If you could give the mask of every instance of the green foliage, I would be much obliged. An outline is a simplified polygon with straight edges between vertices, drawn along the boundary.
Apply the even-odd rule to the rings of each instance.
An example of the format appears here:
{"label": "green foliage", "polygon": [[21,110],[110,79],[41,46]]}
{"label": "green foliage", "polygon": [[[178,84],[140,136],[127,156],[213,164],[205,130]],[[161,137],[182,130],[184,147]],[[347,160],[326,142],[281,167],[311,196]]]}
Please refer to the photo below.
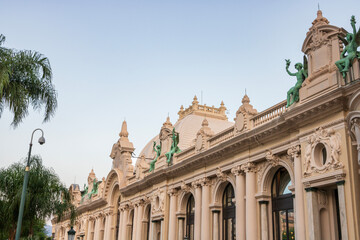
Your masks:
{"label": "green foliage", "polygon": [[[40,237],[44,234],[43,230],[45,223],[45,219],[57,214],[60,220],[66,213],[70,213],[70,220],[75,221],[75,208],[71,202],[70,193],[60,181],[53,169],[47,168],[42,165],[42,159],[38,156],[32,156],[30,163],[30,174],[26,197],[24,214],[23,218],[22,237]],[[26,163],[18,162],[13,164],[7,168],[0,169],[0,239],[13,239],[15,235],[18,214],[21,196],[22,186],[24,178],[24,171]]]}
{"label": "green foliage", "polygon": [[44,104],[45,106],[45,112],[44,121],[48,121],[54,114],[57,106],[57,95],[53,84],[52,83],[52,72],[49,60],[41,54],[35,51],[25,50],[20,51],[12,49],[5,48],[2,46],[5,41],[5,37],[0,33],[0,118],[5,106],[14,114],[12,124],[15,128],[28,114],[28,106],[32,105],[33,109],[37,110],[41,109]]}

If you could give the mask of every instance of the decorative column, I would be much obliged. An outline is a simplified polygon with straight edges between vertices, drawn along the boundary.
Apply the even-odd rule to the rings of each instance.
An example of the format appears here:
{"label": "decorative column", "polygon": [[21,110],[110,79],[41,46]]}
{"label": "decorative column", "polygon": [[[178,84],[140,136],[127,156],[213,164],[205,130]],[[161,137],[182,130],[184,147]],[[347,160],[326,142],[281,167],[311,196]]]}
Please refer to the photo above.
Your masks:
{"label": "decorative column", "polygon": [[268,211],[267,209],[268,201],[259,201],[261,210],[261,240],[267,240],[269,239],[269,235],[268,218]]}
{"label": "decorative column", "polygon": [[236,235],[237,239],[241,240],[245,240],[246,238],[246,222],[245,213],[246,209],[245,204],[245,174],[243,170],[241,170],[241,166],[234,167],[231,171],[236,177],[235,195],[236,217]]}
{"label": "decorative column", "polygon": [[112,229],[111,231],[112,226],[113,214],[112,210],[110,210],[105,213],[106,219],[104,230],[104,240],[109,239],[113,238],[112,237],[111,234],[112,236]]}
{"label": "decorative column", "polygon": [[136,225],[136,238],[134,238],[132,239],[139,240],[143,240],[141,239],[142,237],[141,233],[142,229],[142,225],[143,211],[144,204],[143,200],[141,200],[136,204],[138,205],[137,210],[137,214],[136,223],[135,220],[133,225]]}
{"label": "decorative column", "polygon": [[257,219],[257,202],[255,197],[256,191],[256,173],[257,169],[255,164],[250,162],[242,166],[242,168],[245,171],[246,175],[246,239],[249,240],[254,240],[258,239],[257,234],[258,234]]}
{"label": "decorative column", "polygon": [[99,232],[100,219],[100,215],[96,215],[95,218],[94,234],[94,239],[92,240],[98,240],[99,238],[100,230]]}
{"label": "decorative column", "polygon": [[133,230],[132,233],[132,240],[137,240],[136,236],[137,232],[137,226],[138,218],[137,220],[138,214],[138,205],[139,204],[135,203],[133,215],[132,230]]}
{"label": "decorative column", "polygon": [[343,180],[337,182],[338,195],[339,207],[340,223],[342,238],[342,240],[348,240],[347,218],[346,211],[345,195],[344,186],[345,181]]}
{"label": "decorative column", "polygon": [[293,159],[294,163],[295,185],[295,238],[298,239],[306,239],[305,225],[304,204],[304,190],[302,180],[302,167],[300,155],[300,149],[301,149],[299,145],[290,148],[287,152],[289,156]]}
{"label": "decorative column", "polygon": [[92,228],[91,224],[92,220],[91,222],[92,218],[90,216],[87,221],[87,229],[85,237],[86,240],[92,240],[90,239],[91,231],[91,226]]}
{"label": "decorative column", "polygon": [[178,220],[179,225],[178,230],[178,240],[183,240],[184,238],[184,222],[185,218],[183,217],[179,217]]}
{"label": "decorative column", "polygon": [[309,187],[305,189],[306,191],[307,208],[308,216],[308,228],[309,232],[308,234],[309,240],[321,240],[320,221],[319,211],[318,206],[317,192],[317,188]]}
{"label": "decorative column", "polygon": [[160,219],[160,240],[165,240],[164,237],[164,230],[165,232],[164,226],[165,228],[164,223],[164,219],[162,219],[164,218]]}
{"label": "decorative column", "polygon": [[220,227],[219,224],[219,218],[220,210],[215,210],[211,211],[213,212],[213,240],[218,240],[220,239],[219,228]]}
{"label": "decorative column", "polygon": [[194,222],[195,224],[194,229],[194,239],[200,240],[201,238],[201,212],[202,194],[201,183],[198,181],[196,181],[192,183],[192,185],[195,190],[195,211]]}
{"label": "decorative column", "polygon": [[124,207],[122,212],[121,215],[122,215],[120,225],[119,231],[120,231],[119,237],[120,235],[120,240],[126,240],[127,238],[127,232],[128,214],[129,210],[128,207]]}
{"label": "decorative column", "polygon": [[202,206],[201,213],[201,239],[204,240],[209,240],[210,238],[210,230],[209,232],[210,226],[210,212],[209,208],[210,194],[210,182],[208,178],[203,178],[202,180],[201,178],[202,193],[202,197],[201,208]]}
{"label": "decorative column", "polygon": [[168,193],[170,196],[170,201],[169,220],[169,226],[168,239],[176,239],[176,216],[177,198],[177,190],[173,188],[171,188],[168,192]]}

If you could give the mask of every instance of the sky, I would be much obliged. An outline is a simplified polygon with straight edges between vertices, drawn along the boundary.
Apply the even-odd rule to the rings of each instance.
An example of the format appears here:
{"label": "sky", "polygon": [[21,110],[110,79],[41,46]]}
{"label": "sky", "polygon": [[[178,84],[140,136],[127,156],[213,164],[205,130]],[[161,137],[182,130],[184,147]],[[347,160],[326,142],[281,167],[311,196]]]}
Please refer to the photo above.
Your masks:
{"label": "sky", "polygon": [[[49,122],[43,123],[43,111],[32,111],[16,129],[11,126],[12,114],[5,109],[0,119],[0,168],[24,159],[27,155],[32,131],[40,126],[44,131],[45,145],[34,144],[32,153],[41,155],[45,166],[53,168],[64,184],[69,185],[75,182],[83,186],[92,167],[99,179],[106,177],[112,166],[112,160],[109,156],[113,145],[119,138],[122,122],[127,119],[129,138],[136,148],[135,155],[139,154],[148,141],[158,134],[168,114],[173,124],[177,121],[180,106],[189,107],[195,94],[206,104],[218,107],[223,99],[228,111],[228,118],[232,121],[246,91],[255,109],[262,111],[284,100],[288,89],[294,85],[296,80],[285,72],[285,59],[292,59],[290,70],[294,71],[293,64],[302,60],[301,48],[311,23],[315,19],[319,4],[324,16],[334,25],[350,30],[350,16],[355,14],[360,24],[360,5],[357,1],[298,1],[280,0],[268,1],[202,0],[162,1],[154,0],[78,1],[56,0],[8,1],[0,0],[0,33],[6,36],[5,48],[36,50],[49,58],[53,72],[53,82],[58,94],[58,107],[55,115]],[[40,137],[40,133],[35,133],[34,142]]]}

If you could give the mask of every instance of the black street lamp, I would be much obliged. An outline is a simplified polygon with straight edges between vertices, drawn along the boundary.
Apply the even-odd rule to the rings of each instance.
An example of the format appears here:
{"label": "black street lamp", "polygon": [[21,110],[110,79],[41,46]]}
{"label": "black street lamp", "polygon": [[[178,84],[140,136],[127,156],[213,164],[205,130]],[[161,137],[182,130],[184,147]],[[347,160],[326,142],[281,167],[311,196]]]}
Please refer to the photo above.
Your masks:
{"label": "black street lamp", "polygon": [[26,168],[25,169],[25,174],[24,179],[22,192],[20,206],[18,218],[16,234],[16,238],[14,239],[18,240],[20,239],[21,229],[23,215],[24,209],[25,200],[26,196],[26,191],[28,183],[29,178],[30,162],[31,153],[32,147],[33,136],[36,131],[39,130],[42,132],[42,136],[40,137],[38,141],[40,145],[43,145],[45,142],[44,133],[42,129],[38,128],[34,130],[32,134],[31,139],[29,146],[29,150]]}
{"label": "black street lamp", "polygon": [[68,232],[68,240],[74,240],[75,238],[76,231],[72,228],[74,227],[72,225],[71,228]]}

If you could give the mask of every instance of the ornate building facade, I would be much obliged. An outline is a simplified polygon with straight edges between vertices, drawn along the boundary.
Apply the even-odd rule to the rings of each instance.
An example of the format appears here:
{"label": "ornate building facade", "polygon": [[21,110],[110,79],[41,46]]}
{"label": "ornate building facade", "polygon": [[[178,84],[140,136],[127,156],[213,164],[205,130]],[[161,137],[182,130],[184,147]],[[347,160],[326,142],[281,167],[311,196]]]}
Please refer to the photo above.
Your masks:
{"label": "ornate building facade", "polygon": [[[212,240],[285,240],[300,239],[317,240],[360,239],[360,190],[359,186],[360,142],[360,69],[359,60],[355,59],[345,79],[335,65],[343,49],[342,39],[347,35],[345,30],[329,24],[320,11],[306,36],[302,49],[308,60],[308,74],[299,91],[299,101],[287,108],[285,100],[259,113],[251,104],[249,97],[245,95],[233,121],[228,121],[224,104],[217,108],[199,104],[196,97],[188,108],[181,106],[177,122],[173,125],[168,117],[158,133],[143,149],[134,167],[132,163],[133,145],[128,137],[127,122],[123,123],[119,139],[113,146],[110,156],[113,160],[112,170],[100,182],[92,171],[89,175],[87,188],[81,192],[79,186],[75,184],[70,187],[78,214],[74,227],[77,239],[96,240],[110,239],[123,240],[181,240],[185,239]],[[67,239],[67,231],[71,228],[68,217],[59,222],[54,217],[53,222],[54,239]],[[167,154],[173,146],[172,132],[174,128],[179,135],[179,147],[182,151],[173,155],[172,162],[167,163]],[[155,146],[160,146],[159,155],[153,171],[149,172],[150,165],[157,155]]]}

